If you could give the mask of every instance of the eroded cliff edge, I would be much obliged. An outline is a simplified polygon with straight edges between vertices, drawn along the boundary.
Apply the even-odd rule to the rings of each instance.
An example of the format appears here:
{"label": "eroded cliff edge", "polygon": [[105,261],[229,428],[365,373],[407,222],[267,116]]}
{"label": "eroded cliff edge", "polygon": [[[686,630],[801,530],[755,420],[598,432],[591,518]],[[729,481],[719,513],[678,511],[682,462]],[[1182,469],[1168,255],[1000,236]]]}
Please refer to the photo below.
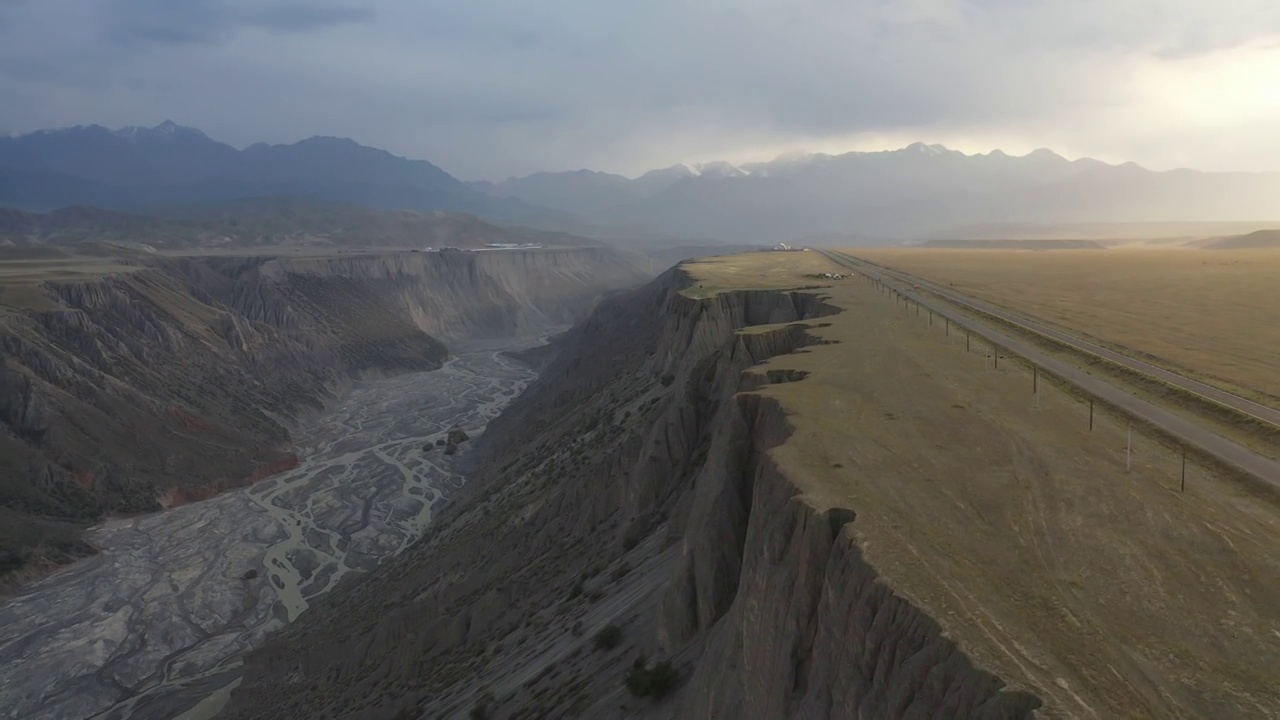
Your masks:
{"label": "eroded cliff edge", "polygon": [[454,342],[537,335],[582,319],[601,295],[642,280],[634,261],[608,247],[465,253],[374,252],[344,255],[154,258],[82,282],[46,282],[32,307],[0,313],[0,575],[88,552],[77,530],[103,514],[146,511],[195,499],[287,469],[298,461],[289,451],[289,427],[298,415],[318,408],[353,379],[366,375],[437,368]]}
{"label": "eroded cliff edge", "polygon": [[[782,405],[762,391],[767,385],[803,380],[803,374],[752,370],[761,361],[818,343],[822,318],[837,311],[815,292],[725,291],[698,298],[688,273],[677,268],[641,290],[604,301],[588,319],[558,341],[560,351],[538,380],[486,432],[487,465],[442,513],[422,541],[356,583],[341,586],[252,656],[227,718],[371,717],[613,717],[837,718],[852,717],[1028,717],[1040,701],[1029,693],[1006,691],[996,677],[974,666],[927,615],[879,581],[848,529],[857,509],[831,507],[803,493],[804,479],[785,475],[770,455],[793,431]],[[637,661],[671,660],[681,676],[673,695],[655,704],[624,692],[624,678]],[[609,627],[618,627],[614,643],[597,639]]]}

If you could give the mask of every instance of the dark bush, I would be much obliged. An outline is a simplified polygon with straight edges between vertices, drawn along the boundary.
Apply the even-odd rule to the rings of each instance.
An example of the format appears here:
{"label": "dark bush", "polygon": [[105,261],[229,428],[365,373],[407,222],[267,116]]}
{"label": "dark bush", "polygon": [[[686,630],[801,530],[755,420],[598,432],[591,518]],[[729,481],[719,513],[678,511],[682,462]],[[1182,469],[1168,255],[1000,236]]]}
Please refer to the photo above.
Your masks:
{"label": "dark bush", "polygon": [[621,627],[611,624],[600,630],[594,637],[593,641],[596,649],[602,651],[612,650],[618,646],[621,642],[623,634]]}
{"label": "dark bush", "polygon": [[625,683],[628,690],[633,696],[659,699],[665,696],[673,689],[678,678],[678,673],[669,661],[663,661],[656,664],[651,668],[647,668],[645,658],[641,655],[626,676]]}

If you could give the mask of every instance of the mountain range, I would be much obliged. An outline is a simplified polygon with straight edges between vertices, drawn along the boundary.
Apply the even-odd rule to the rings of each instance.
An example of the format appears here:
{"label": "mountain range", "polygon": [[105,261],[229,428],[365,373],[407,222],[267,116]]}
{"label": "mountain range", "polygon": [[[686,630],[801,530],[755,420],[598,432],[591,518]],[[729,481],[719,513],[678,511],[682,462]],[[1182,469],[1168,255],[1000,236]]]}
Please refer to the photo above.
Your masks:
{"label": "mountain range", "polygon": [[0,251],[6,258],[47,259],[68,256],[121,256],[161,250],[283,248],[320,250],[417,249],[448,246],[480,250],[491,244],[535,244],[543,246],[599,247],[598,241],[557,232],[491,225],[469,214],[441,211],[422,212],[377,210],[349,204],[294,197],[273,197],[154,207],[145,215],[84,206],[72,206],[40,214],[0,207]]}
{"label": "mountain range", "polygon": [[588,170],[543,173],[497,182],[462,182],[428,161],[408,159],[343,138],[315,137],[288,145],[256,144],[241,150],[213,140],[200,131],[166,122],[154,127],[111,130],[94,124],[0,139],[0,205],[39,212],[77,204],[137,212],[159,205],[203,203],[262,196],[296,196],[390,210],[470,212],[492,222],[612,238],[693,238],[735,243],[773,242],[798,238],[839,237],[848,243],[962,236],[968,228],[994,224],[1023,227],[1039,224],[1264,221],[1280,218],[1280,173],[1216,173],[1182,169],[1157,173],[1132,163],[1112,165],[1089,159],[1069,160],[1045,148],[1017,157],[998,151],[973,155],[921,142],[893,151],[828,154],[789,153],[772,161],[737,165],[724,162],[671,166],[632,178]]}
{"label": "mountain range", "polygon": [[998,151],[973,156],[941,146],[918,143],[893,151],[822,154],[790,153],[772,161],[734,166],[724,162],[700,166],[680,165],[647,173],[635,179],[587,171],[536,174],[495,183],[475,183],[471,186],[498,197],[520,199],[573,215],[585,222],[604,224],[650,222],[670,233],[752,241],[831,236],[867,241],[963,235],[969,227],[993,223],[1014,224],[1197,222],[1232,220],[1264,221],[1280,218],[1280,173],[1215,173],[1190,170],[1152,171],[1131,163],[1111,165],[1092,159],[1069,160],[1045,148],[1017,157]]}
{"label": "mountain range", "polygon": [[493,197],[473,189],[427,161],[407,159],[342,138],[314,137],[289,145],[255,144],[242,150],[217,142],[198,130],[167,121],[153,128],[130,127],[114,130],[95,125],[43,131],[0,139],[0,205],[31,211],[45,211],[68,206],[87,205],[117,210],[138,210],[158,205],[206,202],[253,197],[294,196],[356,204],[375,209],[428,211],[441,210],[471,213],[502,222],[550,225],[564,220],[555,213],[532,207],[518,199]]}

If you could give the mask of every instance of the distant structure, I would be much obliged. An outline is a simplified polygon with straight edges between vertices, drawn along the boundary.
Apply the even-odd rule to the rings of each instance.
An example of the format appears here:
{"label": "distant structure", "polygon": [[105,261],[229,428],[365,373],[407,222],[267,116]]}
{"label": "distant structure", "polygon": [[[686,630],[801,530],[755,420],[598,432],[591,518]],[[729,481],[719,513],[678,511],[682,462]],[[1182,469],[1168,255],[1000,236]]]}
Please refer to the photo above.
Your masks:
{"label": "distant structure", "polygon": [[485,250],[507,250],[530,249],[541,249],[543,246],[539,243],[526,242],[528,243],[486,243]]}

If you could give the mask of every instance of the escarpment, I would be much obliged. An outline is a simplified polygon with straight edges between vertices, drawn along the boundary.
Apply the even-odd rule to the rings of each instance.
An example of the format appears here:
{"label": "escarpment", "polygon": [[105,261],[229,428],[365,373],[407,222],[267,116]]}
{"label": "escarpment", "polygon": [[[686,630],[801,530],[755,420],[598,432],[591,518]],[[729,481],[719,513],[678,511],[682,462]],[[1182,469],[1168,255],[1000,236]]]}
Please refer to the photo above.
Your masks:
{"label": "escarpment", "polygon": [[767,453],[791,432],[782,409],[774,399],[740,395],[736,445],[745,455],[730,452],[710,458],[709,473],[686,524],[681,560],[666,591],[658,626],[659,646],[673,653],[694,642],[701,647],[687,687],[675,708],[675,717],[844,718],[1026,718],[1041,702],[1028,693],[1003,691],[999,679],[974,667],[934,621],[883,584],[845,528],[857,518],[854,509],[825,506],[804,494],[794,478],[785,476]]}
{"label": "escarpment", "polygon": [[551,250],[462,253],[375,253],[328,256],[150,258],[131,268],[82,281],[48,282],[40,290],[42,302],[0,315],[0,516],[11,521],[0,523],[0,574],[39,561],[60,562],[88,551],[76,529],[106,513],[140,512],[201,498],[297,465],[289,447],[291,419],[320,407],[352,380],[370,373],[384,374],[438,368],[453,344],[479,339],[536,337],[583,318],[600,296],[641,279],[630,260],[607,247]]}
{"label": "escarpment", "polygon": [[[857,508],[828,507],[807,496],[771,457],[793,432],[784,408],[761,390],[777,383],[804,382],[803,374],[752,369],[763,361],[822,343],[823,318],[839,311],[814,292],[725,290],[702,300],[685,294],[691,278],[678,268],[641,289],[603,300],[591,316],[555,341],[556,350],[541,376],[489,427],[480,441],[487,460],[471,481],[454,496],[421,541],[369,574],[332,592],[247,659],[245,678],[223,716],[233,718],[675,717],[679,718],[1028,717],[1039,700],[1003,689],[1000,680],[974,666],[930,618],[879,580],[849,532]],[[624,681],[664,660],[673,663],[678,679],[673,687],[632,682],[631,687],[668,695],[658,702],[631,696]]]}

